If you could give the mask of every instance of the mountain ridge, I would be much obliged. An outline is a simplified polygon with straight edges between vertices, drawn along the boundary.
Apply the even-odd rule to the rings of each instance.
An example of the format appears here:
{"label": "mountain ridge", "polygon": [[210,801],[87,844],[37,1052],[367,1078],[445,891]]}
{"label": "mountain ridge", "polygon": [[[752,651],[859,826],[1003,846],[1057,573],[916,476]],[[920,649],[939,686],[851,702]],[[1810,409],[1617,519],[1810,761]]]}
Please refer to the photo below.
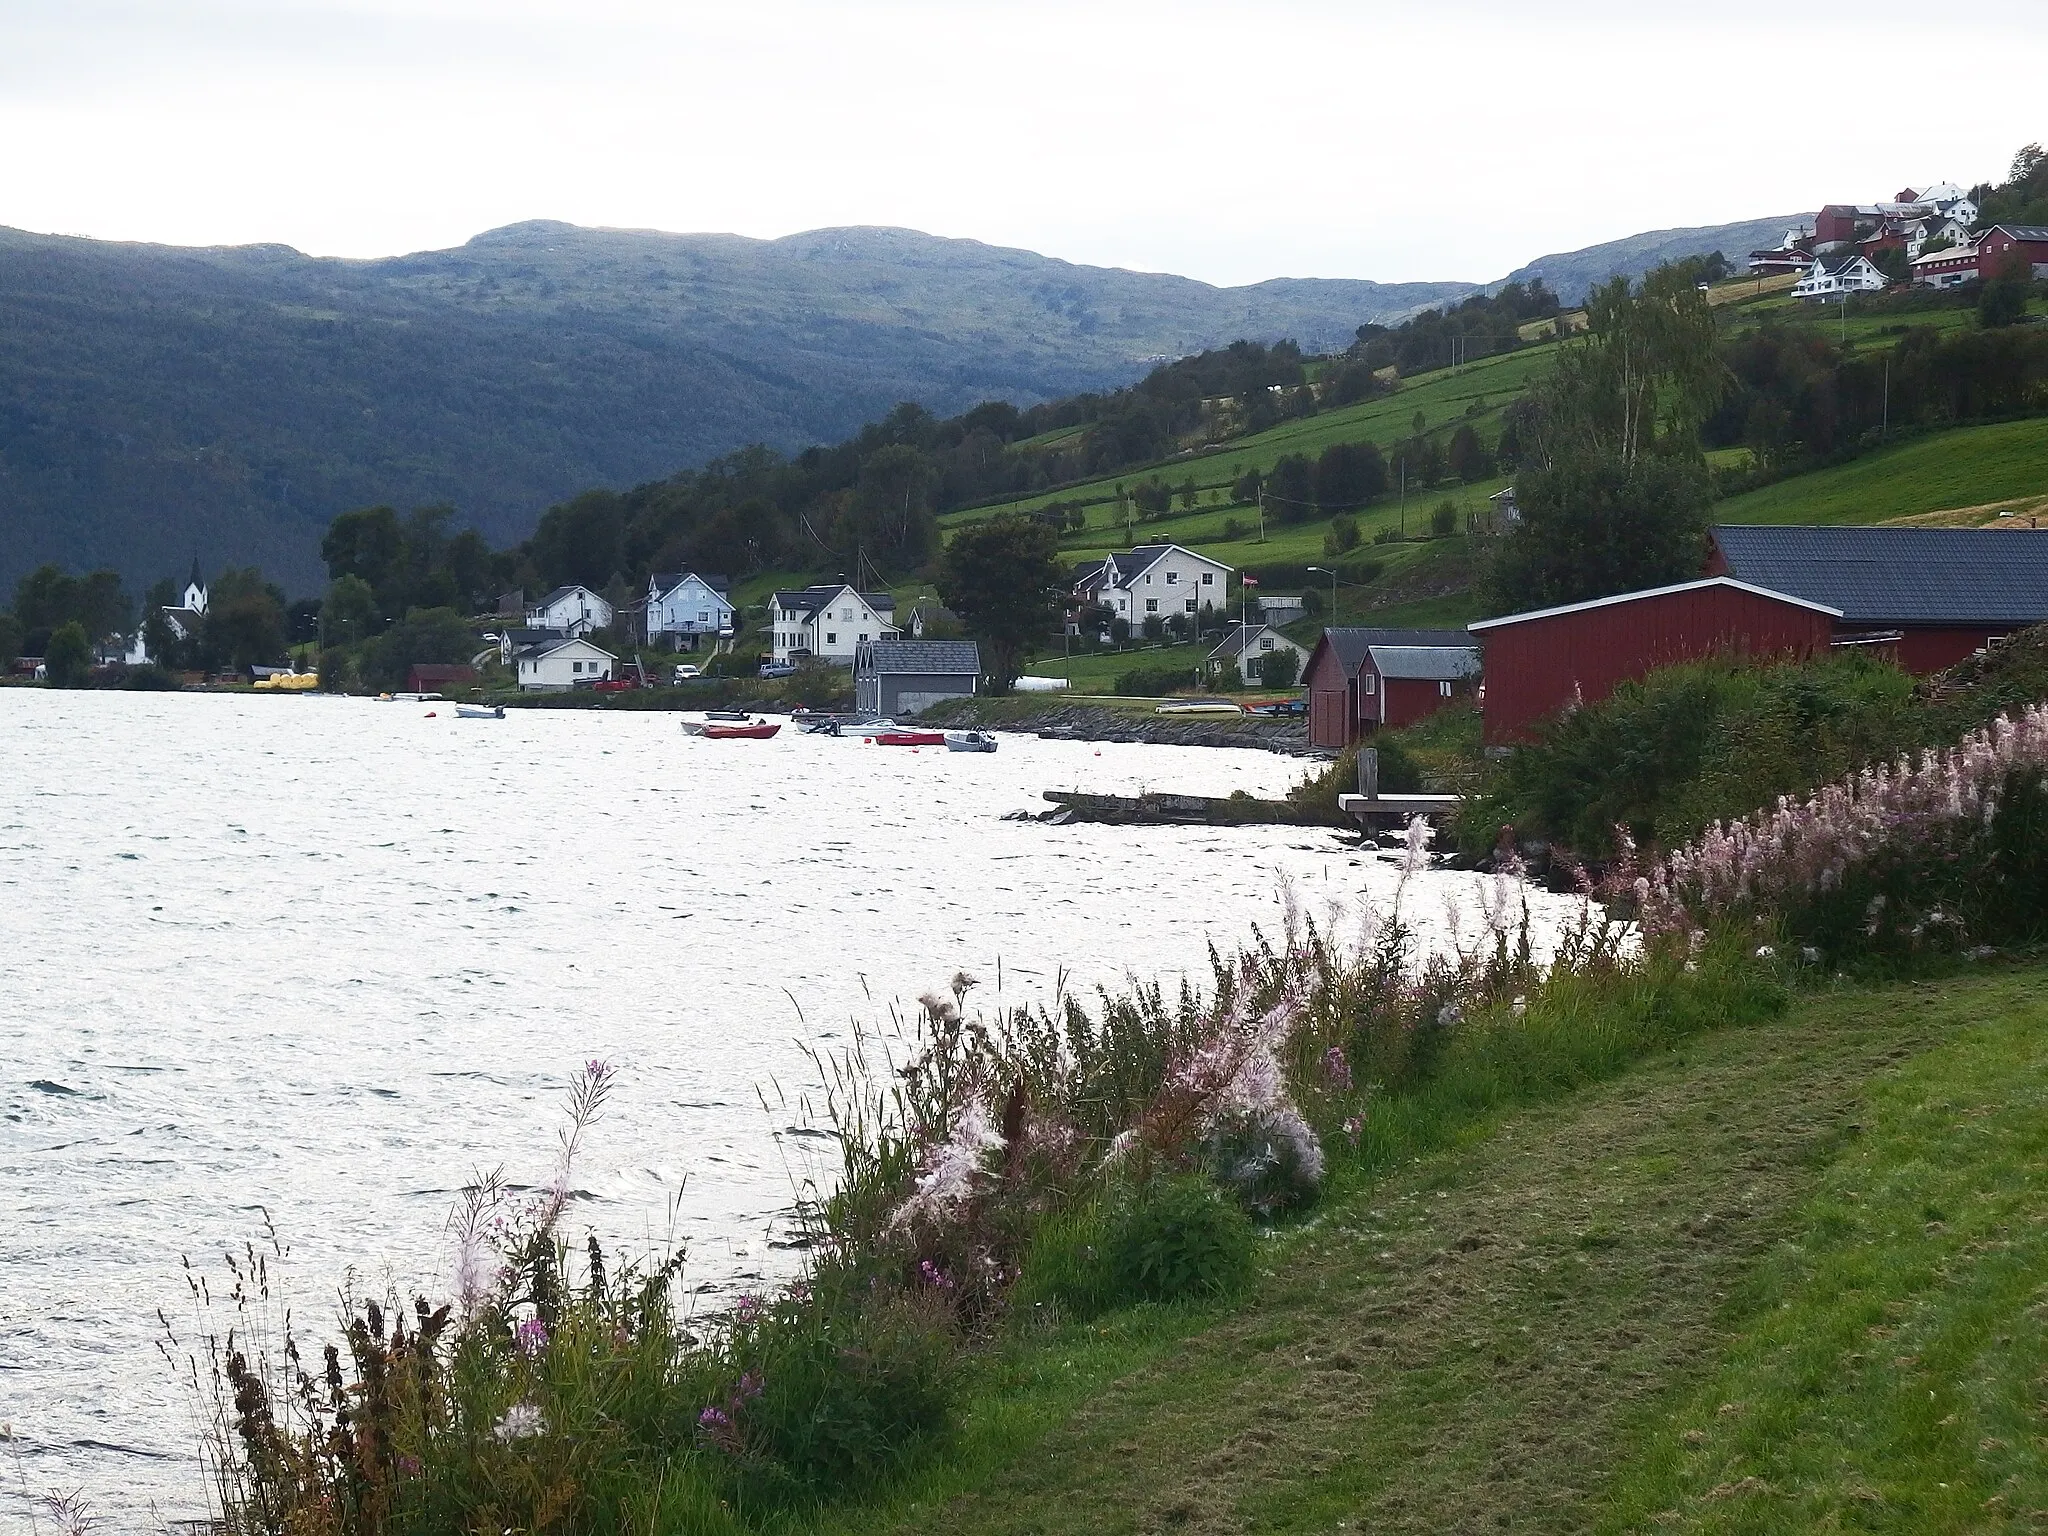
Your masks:
{"label": "mountain ridge", "polygon": [[592,486],[641,484],[758,441],[785,453],[840,439],[907,398],[945,415],[994,397],[1021,404],[1129,384],[1156,362],[1242,338],[1341,347],[1361,322],[1389,323],[1481,285],[1283,277],[1227,288],[1183,276],[1090,266],[1011,247],[884,226],[839,226],[777,238],[600,229],[533,219],[480,232],[459,246],[381,258],[312,257],[280,244],[191,248],[0,230],[0,590],[45,560],[80,569],[110,564],[137,586],[190,565],[258,564],[295,592],[319,587],[318,536],[335,513],[358,505],[448,503],[498,544],[524,536],[546,506]]}

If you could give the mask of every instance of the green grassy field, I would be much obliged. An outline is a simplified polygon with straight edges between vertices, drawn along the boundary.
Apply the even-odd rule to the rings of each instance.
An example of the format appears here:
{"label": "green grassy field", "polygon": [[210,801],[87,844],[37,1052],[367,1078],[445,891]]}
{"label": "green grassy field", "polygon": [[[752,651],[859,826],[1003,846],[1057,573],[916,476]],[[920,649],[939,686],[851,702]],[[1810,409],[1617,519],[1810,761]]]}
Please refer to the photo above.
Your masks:
{"label": "green grassy field", "polygon": [[1780,1019],[1693,1037],[1601,1085],[1471,1124],[1466,1133],[1376,1183],[1331,1196],[1312,1226],[1272,1242],[1256,1298],[1230,1313],[1146,1306],[1028,1336],[988,1364],[954,1453],[884,1507],[837,1513],[817,1530],[1027,1536],[1072,1532],[1580,1531],[2034,1530],[2048,1501],[2041,1376],[2048,1359],[2048,971],[2034,966],[1944,982],[1814,995]]}
{"label": "green grassy field", "polygon": [[2048,419],[2035,419],[1957,429],[1916,439],[1862,457],[1842,466],[1797,476],[1721,502],[1714,514],[1718,520],[1741,523],[1861,523],[2048,492]]}

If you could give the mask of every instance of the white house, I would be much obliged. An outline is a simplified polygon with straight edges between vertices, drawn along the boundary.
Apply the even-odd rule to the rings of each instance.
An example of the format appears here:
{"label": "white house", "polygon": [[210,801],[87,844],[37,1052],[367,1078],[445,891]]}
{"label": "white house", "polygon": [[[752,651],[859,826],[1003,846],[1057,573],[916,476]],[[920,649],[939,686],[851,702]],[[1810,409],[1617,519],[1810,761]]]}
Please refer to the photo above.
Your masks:
{"label": "white house", "polygon": [[603,597],[580,585],[557,587],[537,604],[527,608],[526,621],[529,628],[555,630],[580,637],[594,629],[608,628],[615,619],[614,608]]}
{"label": "white house", "polygon": [[1155,544],[1108,556],[1099,567],[1090,567],[1077,586],[1077,595],[1104,608],[1112,620],[1124,618],[1133,633],[1142,633],[1147,618],[1198,617],[1204,607],[1220,611],[1227,605],[1227,580],[1233,568],[1175,544]]}
{"label": "white house", "polygon": [[729,585],[725,576],[703,576],[693,572],[668,572],[650,574],[646,606],[646,636],[650,645],[665,636],[673,649],[696,648],[703,638],[730,635],[734,628],[735,609],[725,594]]}
{"label": "white house", "polygon": [[901,631],[893,624],[894,600],[889,593],[859,591],[848,584],[814,586],[800,590],[774,592],[770,599],[771,659],[777,662],[816,659],[851,667],[863,642],[897,638]]}
{"label": "white house", "polygon": [[1227,628],[1223,641],[1209,653],[1205,661],[1212,673],[1234,666],[1245,684],[1254,685],[1260,681],[1260,665],[1263,658],[1276,653],[1292,653],[1294,657],[1294,681],[1300,681],[1309,658],[1309,651],[1269,625],[1233,623]]}
{"label": "white house", "polygon": [[517,664],[518,685],[522,691],[564,691],[611,678],[615,658],[611,654],[583,639],[556,635],[521,646],[514,653]]}
{"label": "white house", "polygon": [[1811,269],[1791,290],[1793,297],[1820,303],[1842,299],[1853,293],[1882,291],[1887,285],[1889,279],[1863,255],[1842,257],[1824,257],[1816,261]]}

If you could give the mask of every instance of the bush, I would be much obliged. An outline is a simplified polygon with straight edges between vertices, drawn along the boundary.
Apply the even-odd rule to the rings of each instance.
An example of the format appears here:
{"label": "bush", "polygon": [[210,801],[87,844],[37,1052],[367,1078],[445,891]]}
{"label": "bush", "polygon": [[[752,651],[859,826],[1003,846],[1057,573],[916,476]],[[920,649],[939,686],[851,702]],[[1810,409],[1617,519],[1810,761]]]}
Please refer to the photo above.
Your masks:
{"label": "bush", "polygon": [[57,628],[51,636],[46,650],[45,659],[47,681],[52,687],[73,689],[87,687],[90,681],[92,661],[92,648],[82,625],[76,621],[70,621]]}
{"label": "bush", "polygon": [[1115,681],[1113,691],[1121,696],[1156,697],[1194,686],[1194,674],[1191,668],[1176,666],[1136,667],[1119,675]]}
{"label": "bush", "polygon": [[1333,558],[1354,549],[1360,543],[1360,531],[1356,519],[1346,514],[1333,518],[1330,531],[1324,538],[1324,554]]}
{"label": "bush", "polygon": [[1219,1117],[1202,1146],[1202,1161],[1214,1180],[1250,1214],[1266,1220],[1312,1203],[1320,1190],[1324,1168],[1323,1152],[1313,1130],[1292,1108],[1279,1110],[1234,1110]]}
{"label": "bush", "polygon": [[1104,1236],[1103,1258],[1109,1294],[1121,1302],[1148,1300],[1166,1302],[1223,1297],[1239,1292],[1252,1276],[1257,1238],[1248,1218],[1207,1180],[1194,1177],[1159,1178],[1130,1195],[1112,1211]]}
{"label": "bush", "polygon": [[796,673],[781,682],[782,697],[792,704],[816,709],[851,708],[854,702],[854,690],[851,671],[827,664],[813,664],[800,667]]}
{"label": "bush", "polygon": [[1271,689],[1293,688],[1298,678],[1300,658],[1291,648],[1280,648],[1259,655],[1255,664],[1261,687]]}
{"label": "bush", "polygon": [[1430,526],[1432,535],[1439,538],[1446,537],[1455,532],[1457,521],[1456,507],[1448,499],[1439,503],[1433,510],[1430,517]]}

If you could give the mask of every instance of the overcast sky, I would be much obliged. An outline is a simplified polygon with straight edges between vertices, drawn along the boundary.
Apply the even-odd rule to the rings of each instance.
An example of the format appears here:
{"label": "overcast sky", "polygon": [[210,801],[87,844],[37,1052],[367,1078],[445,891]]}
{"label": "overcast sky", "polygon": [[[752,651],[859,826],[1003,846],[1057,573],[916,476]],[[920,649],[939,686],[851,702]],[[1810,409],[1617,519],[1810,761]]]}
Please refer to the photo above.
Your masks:
{"label": "overcast sky", "polygon": [[1282,276],[1488,280],[1537,255],[1654,228],[1723,222],[1887,196],[1910,182],[1997,179],[2020,143],[2048,137],[2048,0],[1983,0],[1930,10],[1922,0],[1861,0],[1846,9],[1749,0],[1680,8],[1658,0],[1516,0],[1001,3],[565,0],[0,0],[0,225],[188,245],[276,240],[321,255],[378,255],[457,244],[482,229],[524,219],[771,236],[832,224],[890,224],[1028,248],[1077,261],[1178,272],[1225,284]]}

